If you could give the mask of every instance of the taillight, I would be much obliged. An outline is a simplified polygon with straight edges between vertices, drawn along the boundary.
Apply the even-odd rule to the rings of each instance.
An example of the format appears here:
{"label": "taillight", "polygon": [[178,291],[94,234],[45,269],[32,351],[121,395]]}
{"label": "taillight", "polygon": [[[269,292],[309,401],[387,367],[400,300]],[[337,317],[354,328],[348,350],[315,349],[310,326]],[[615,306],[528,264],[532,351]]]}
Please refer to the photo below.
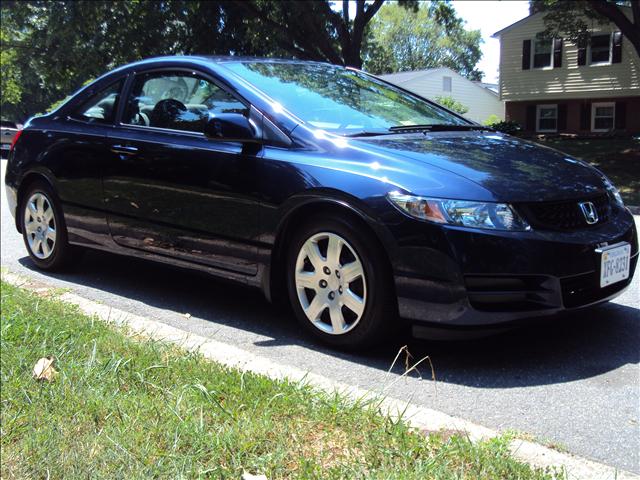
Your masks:
{"label": "taillight", "polygon": [[17,142],[23,131],[24,130],[18,130],[16,134],[14,136],[11,142],[10,148],[10,152],[12,152]]}

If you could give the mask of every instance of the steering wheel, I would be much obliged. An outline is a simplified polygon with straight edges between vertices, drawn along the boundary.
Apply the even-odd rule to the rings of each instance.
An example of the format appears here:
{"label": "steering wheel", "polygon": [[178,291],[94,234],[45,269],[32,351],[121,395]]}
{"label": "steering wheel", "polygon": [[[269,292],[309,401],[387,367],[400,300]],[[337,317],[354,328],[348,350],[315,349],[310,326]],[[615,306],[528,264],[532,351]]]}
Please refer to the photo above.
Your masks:
{"label": "steering wheel", "polygon": [[174,99],[170,98],[159,101],[154,107],[149,116],[151,126],[162,128],[172,128],[180,117],[182,113],[188,111],[187,107],[181,102]]}

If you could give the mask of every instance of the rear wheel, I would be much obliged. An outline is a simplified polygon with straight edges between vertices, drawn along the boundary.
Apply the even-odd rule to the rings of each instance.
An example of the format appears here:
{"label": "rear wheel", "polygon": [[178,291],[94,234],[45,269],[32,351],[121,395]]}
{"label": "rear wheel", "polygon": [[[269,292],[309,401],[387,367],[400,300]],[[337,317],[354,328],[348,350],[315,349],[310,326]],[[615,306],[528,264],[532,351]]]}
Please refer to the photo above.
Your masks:
{"label": "rear wheel", "polygon": [[356,349],[371,346],[379,342],[395,320],[393,290],[383,257],[384,253],[371,238],[369,234],[348,221],[336,216],[322,216],[306,224],[296,232],[292,241],[287,263],[287,283],[291,304],[300,323],[316,337],[333,346],[349,349]]}
{"label": "rear wheel", "polygon": [[46,183],[38,181],[33,183],[22,197],[19,211],[21,215],[21,228],[25,245],[32,260],[39,268],[46,270],[56,270],[68,266],[74,258],[74,251],[68,242],[66,227],[60,206],[52,190]]}

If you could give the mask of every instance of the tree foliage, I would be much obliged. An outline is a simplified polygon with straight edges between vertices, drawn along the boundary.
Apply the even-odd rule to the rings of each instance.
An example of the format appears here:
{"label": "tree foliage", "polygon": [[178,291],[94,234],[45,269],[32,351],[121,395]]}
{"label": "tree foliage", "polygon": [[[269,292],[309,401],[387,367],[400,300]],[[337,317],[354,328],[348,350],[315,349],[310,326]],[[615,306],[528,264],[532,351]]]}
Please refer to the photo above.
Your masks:
{"label": "tree foliage", "polygon": [[[362,50],[368,25],[383,5],[385,0],[356,0],[352,3],[348,0],[336,1],[315,0],[311,1],[289,0],[253,0],[238,3],[245,12],[247,17],[258,31],[269,32],[269,36],[281,49],[298,58],[310,60],[325,61],[335,64],[357,67],[362,67]],[[404,11],[418,9],[418,0],[398,0],[396,5]],[[350,2],[355,5],[355,11],[352,16],[349,7]],[[341,5],[341,9],[334,9],[331,4]]]}
{"label": "tree foliage", "polygon": [[[85,82],[119,65],[151,56],[195,53],[228,54],[236,51],[260,55],[279,53],[271,41],[254,36],[236,3],[180,0],[160,1],[131,0],[119,2],[95,0],[71,1],[2,1],[2,51],[12,52],[7,70],[16,72],[18,86],[23,98],[28,98],[28,102],[18,102],[2,93],[3,114],[23,119],[28,115],[44,111],[53,103],[75,90]],[[3,88],[4,84],[4,59],[3,55]]]}
{"label": "tree foliage", "polygon": [[365,69],[374,73],[381,74],[446,66],[473,80],[481,80],[483,73],[475,68],[482,55],[480,48],[482,40],[479,30],[465,30],[463,20],[457,16],[452,6],[446,2],[430,2],[419,6],[412,15],[408,15],[398,4],[389,3],[384,6],[372,22],[370,36],[365,55]]}
{"label": "tree foliage", "polygon": [[456,101],[453,97],[449,96],[437,96],[434,100],[439,104],[450,110],[455,112],[461,115],[463,115],[469,111],[468,107],[460,102]]}
{"label": "tree foliage", "polygon": [[[23,120],[33,114],[46,111],[51,105],[74,91],[87,81],[117,66],[152,56],[186,54],[272,56],[326,61],[336,64],[362,67],[362,50],[367,47],[371,21],[378,15],[385,0],[356,0],[349,13],[349,1],[336,2],[329,0],[300,1],[246,0],[126,0],[118,1],[96,0],[54,1],[38,0],[20,1],[4,0],[1,4],[1,69],[2,81],[1,104],[3,116]],[[467,57],[457,51],[460,37],[450,40],[443,38],[437,42],[442,53],[431,60],[470,73],[479,57],[479,51]],[[444,37],[448,34],[458,35],[462,26],[447,3],[435,2],[430,11],[439,33]],[[424,18],[416,0],[402,0],[391,7],[402,10],[413,23],[415,17]]]}
{"label": "tree foliage", "polygon": [[545,36],[563,36],[577,43],[585,43],[589,35],[589,29],[594,23],[602,25],[610,22],[616,25],[624,37],[628,39],[640,57],[640,0],[632,0],[530,0],[530,13],[543,12],[546,29]]}

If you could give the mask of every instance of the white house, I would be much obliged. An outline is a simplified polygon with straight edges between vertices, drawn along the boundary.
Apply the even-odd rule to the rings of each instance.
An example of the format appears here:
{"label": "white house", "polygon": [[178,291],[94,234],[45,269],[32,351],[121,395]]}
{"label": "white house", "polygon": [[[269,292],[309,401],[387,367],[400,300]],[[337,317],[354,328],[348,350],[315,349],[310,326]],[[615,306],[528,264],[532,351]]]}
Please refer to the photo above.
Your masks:
{"label": "white house", "polygon": [[485,122],[490,115],[495,115],[504,120],[504,105],[496,92],[477,83],[469,80],[447,67],[443,67],[416,71],[403,72],[379,76],[383,79],[431,100],[439,96],[446,97],[451,97],[470,109],[464,116],[479,123]]}

